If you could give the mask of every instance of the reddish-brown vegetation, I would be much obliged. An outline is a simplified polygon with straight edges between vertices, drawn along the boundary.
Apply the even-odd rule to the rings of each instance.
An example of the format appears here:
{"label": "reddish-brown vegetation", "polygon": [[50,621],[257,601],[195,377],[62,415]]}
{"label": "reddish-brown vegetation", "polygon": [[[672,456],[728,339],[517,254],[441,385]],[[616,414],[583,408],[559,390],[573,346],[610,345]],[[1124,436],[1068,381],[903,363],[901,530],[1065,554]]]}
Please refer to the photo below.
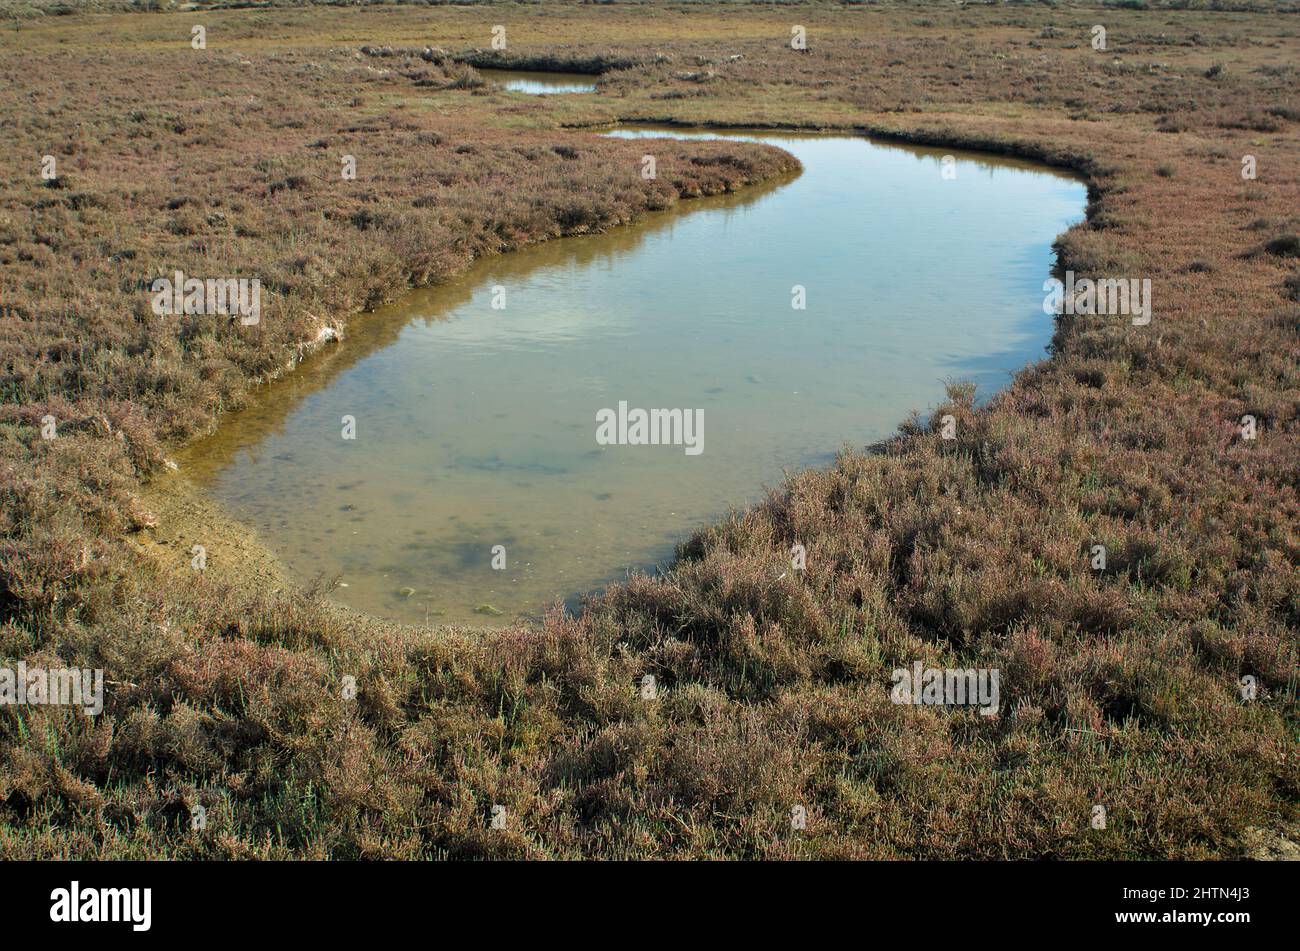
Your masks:
{"label": "reddish-brown vegetation", "polygon": [[[1285,830],[1297,821],[1296,676],[1300,613],[1295,235],[1300,226],[1297,25],[1273,15],[904,6],[801,9],[812,52],[790,52],[787,11],[512,10],[512,42],[529,63],[615,63],[596,98],[526,102],[474,84],[464,68],[403,54],[359,58],[338,33],[401,49],[435,43],[477,62],[490,19],[472,11],[210,13],[236,39],[210,47],[201,72],[166,45],[190,20],[151,16],[24,26],[29,49],[3,38],[3,133],[20,157],[0,193],[5,358],[0,481],[0,656],[105,667],[112,686],[99,719],[50,708],[0,711],[0,853],[13,856],[440,856],[1203,857],[1241,854],[1248,829]],[[1148,327],[1110,318],[1062,319],[1051,356],[979,411],[965,388],[875,452],[846,451],[830,471],[796,474],[762,505],[699,532],[668,575],[615,588],[578,617],[494,633],[408,629],[340,613],[315,592],[262,592],[237,579],[166,573],[122,537],[156,520],[138,498],[167,446],[208,424],[255,380],[279,371],[319,329],[416,281],[441,280],[473,257],[550,236],[612,226],[676,196],[737,186],[788,167],[771,149],[691,143],[660,152],[660,184],[638,179],[635,148],[557,128],[619,118],[830,126],[1022,154],[1078,168],[1091,180],[1090,221],[1061,238],[1061,264],[1081,274],[1150,277],[1157,299]],[[242,274],[254,261],[275,299],[258,332],[188,320],[161,333],[142,288],[167,268]],[[1002,717],[891,705],[888,671],[913,662],[1003,669]],[[808,547],[808,570],[776,580],[795,540]],[[43,153],[60,155],[61,188],[37,185]],[[336,162],[347,151],[370,171],[345,188]],[[1104,16],[1111,48],[1091,50],[1088,29]],[[661,684],[658,700],[642,701],[636,687],[647,672]],[[208,830],[190,833],[193,804],[207,806]],[[939,439],[936,419],[956,416],[957,440]],[[57,441],[39,438],[44,414],[61,420]],[[1108,828],[1088,828],[1094,803],[1107,805]],[[1088,564],[1093,543],[1110,552],[1104,573]],[[1241,676],[1258,679],[1258,699],[1241,701]],[[490,828],[491,805],[507,806],[507,829]],[[790,829],[793,806],[808,808],[807,830]],[[1258,178],[1242,179],[1243,156],[1257,156]],[[1242,439],[1242,416],[1257,418],[1258,437]]]}

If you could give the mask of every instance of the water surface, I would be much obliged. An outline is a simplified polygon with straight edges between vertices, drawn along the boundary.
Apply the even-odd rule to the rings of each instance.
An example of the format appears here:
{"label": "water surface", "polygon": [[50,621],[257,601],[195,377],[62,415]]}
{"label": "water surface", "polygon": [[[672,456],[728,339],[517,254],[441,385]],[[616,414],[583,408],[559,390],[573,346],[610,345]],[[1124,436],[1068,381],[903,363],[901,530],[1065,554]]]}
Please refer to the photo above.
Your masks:
{"label": "water surface", "polygon": [[[948,378],[974,379],[985,397],[1043,352],[1053,326],[1041,307],[1054,237],[1082,216],[1087,195],[1081,182],[1022,163],[957,153],[955,180],[942,178],[944,152],[886,145],[848,136],[755,134],[801,158],[803,174],[737,195],[694,201],[605,235],[565,239],[478,263],[453,284],[418,292],[353,324],[346,343],[310,360],[181,458],[181,465],[262,535],[300,578],[339,577],[339,600],[364,611],[417,622],[501,623],[670,560],[676,542],[710,519],[755,499],[787,469],[826,464],[841,445],[863,446],[890,434],[910,411],[935,405]],[[632,408],[703,410],[703,452],[689,456],[680,445],[598,445],[596,415],[622,401]],[[356,418],[356,439],[342,439],[342,417]],[[806,310],[792,307],[795,284],[806,289]],[[506,569],[493,569],[493,548],[504,546]]]}
{"label": "water surface", "polygon": [[477,70],[484,78],[502,84],[506,90],[533,95],[591,93],[596,91],[596,76],[584,74],[483,68]]}

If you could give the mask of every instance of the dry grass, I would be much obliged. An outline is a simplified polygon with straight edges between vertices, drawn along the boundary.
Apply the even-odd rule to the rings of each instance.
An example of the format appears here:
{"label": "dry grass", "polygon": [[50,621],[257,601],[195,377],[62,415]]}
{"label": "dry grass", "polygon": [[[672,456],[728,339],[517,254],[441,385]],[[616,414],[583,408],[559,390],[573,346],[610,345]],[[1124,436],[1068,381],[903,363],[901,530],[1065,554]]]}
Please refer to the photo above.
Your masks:
{"label": "dry grass", "polygon": [[[0,38],[3,130],[17,157],[0,193],[4,341],[0,656],[104,667],[113,684],[100,719],[43,708],[0,711],[0,853],[8,856],[1217,857],[1241,854],[1256,828],[1285,829],[1297,822],[1296,678],[1300,618],[1296,235],[1300,230],[1299,19],[1277,14],[900,4],[857,8],[382,9],[207,12],[209,51],[186,48],[191,15],[44,18]],[[684,142],[663,158],[657,186],[636,176],[640,148],[560,129],[619,118],[848,128],[1025,155],[1080,169],[1091,181],[1090,221],[1061,237],[1061,264],[1081,274],[1150,277],[1157,297],[1150,327],[1105,317],[1061,320],[1051,357],[978,412],[966,387],[873,452],[846,451],[829,471],[796,474],[762,505],[699,532],[665,578],[633,580],[574,617],[492,634],[403,628],[340,613],[314,592],[279,594],[162,574],[122,538],[152,521],[137,497],[165,451],[292,360],[318,329],[416,282],[442,280],[475,256],[560,234],[612,226],[664,201],[777,175],[787,166],[773,149]],[[275,296],[257,331],[193,320],[161,330],[141,289],[160,271],[247,273],[252,261]],[[508,14],[512,54],[530,65],[605,64],[600,96],[526,101],[475,84],[462,62],[485,62],[489,26]],[[1003,716],[891,705],[888,671],[913,662],[1003,670]],[[39,187],[39,155],[59,154],[63,188]],[[776,579],[795,540],[808,547],[808,571]],[[793,22],[809,25],[810,54],[783,47]],[[338,152],[358,155],[359,182],[337,180]],[[1246,673],[1259,679],[1259,700],[1242,704],[1235,683]],[[661,684],[658,700],[641,701],[636,686],[647,672]],[[432,63],[401,51],[428,45],[455,55]],[[209,830],[191,834],[188,808],[206,805]],[[63,421],[54,443],[38,438],[45,412]],[[1090,26],[1107,24],[1108,53],[1088,47]],[[955,443],[937,436],[942,413],[958,417]],[[1107,571],[1090,570],[1089,547],[1107,545]],[[1106,804],[1108,829],[1088,828],[1092,804]],[[792,806],[807,806],[808,830],[790,830]],[[355,56],[360,45],[394,46],[396,56]],[[1257,440],[1239,437],[1243,414],[1260,420]],[[492,804],[507,806],[507,829],[489,827]],[[1258,180],[1240,178],[1245,154],[1258,156]],[[344,675],[357,677],[357,700],[340,696]]]}

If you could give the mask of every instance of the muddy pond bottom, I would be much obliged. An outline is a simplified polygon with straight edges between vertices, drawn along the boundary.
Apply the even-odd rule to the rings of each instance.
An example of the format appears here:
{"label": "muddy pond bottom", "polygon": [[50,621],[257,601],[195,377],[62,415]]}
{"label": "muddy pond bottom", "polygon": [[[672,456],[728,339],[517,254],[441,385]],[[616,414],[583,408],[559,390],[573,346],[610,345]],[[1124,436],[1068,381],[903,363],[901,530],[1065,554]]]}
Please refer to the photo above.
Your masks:
{"label": "muddy pond bottom", "polygon": [[[973,380],[985,398],[1006,384],[1013,372],[1043,356],[1053,323],[1042,307],[1054,237],[1083,216],[1086,194],[1081,182],[1025,163],[876,143],[857,137],[788,134],[720,136],[763,140],[793,152],[805,166],[799,177],[736,195],[693,201],[604,235],[560,240],[479,263],[452,284],[413,293],[399,303],[354,321],[344,345],[328,347],[182,455],[180,464],[219,501],[254,528],[300,579],[338,579],[334,597],[361,611],[416,623],[502,624],[595,591],[635,570],[654,571],[695,528],[758,497],[792,468],[827,465],[843,444],[861,447],[888,435],[911,413],[937,404],[947,379]],[[662,444],[636,444],[638,410],[646,411]],[[612,134],[644,137],[647,155],[659,130],[623,130]]]}

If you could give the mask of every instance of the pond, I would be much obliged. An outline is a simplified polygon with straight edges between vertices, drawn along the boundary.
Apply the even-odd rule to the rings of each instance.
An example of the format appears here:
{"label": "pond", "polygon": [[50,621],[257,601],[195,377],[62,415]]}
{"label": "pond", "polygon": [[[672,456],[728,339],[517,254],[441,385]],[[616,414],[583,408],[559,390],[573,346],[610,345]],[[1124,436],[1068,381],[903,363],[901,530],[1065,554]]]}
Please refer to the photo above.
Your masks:
{"label": "pond", "polygon": [[595,92],[597,76],[585,74],[481,68],[477,70],[484,78],[502,84],[506,90],[534,95],[589,93]]}
{"label": "pond", "polygon": [[[687,202],[605,235],[567,238],[480,262],[451,284],[417,292],[352,324],[346,342],[310,359],[181,456],[182,467],[234,514],[253,526],[299,578],[339,578],[335,596],[355,609],[417,623],[501,624],[598,589],[634,569],[652,570],[671,561],[676,543],[729,508],[754,501],[788,469],[827,465],[841,445],[863,446],[887,436],[911,413],[942,400],[944,380],[972,379],[986,398],[1029,362],[1042,358],[1054,324],[1042,307],[1054,237],[1083,216],[1087,193],[1079,180],[1019,161],[886,144],[846,135],[673,133],[761,139],[797,155],[803,174],[733,195]],[[638,410],[677,410],[657,416],[667,444],[636,444]],[[664,130],[626,128],[611,135],[654,137]],[[344,416],[355,418],[355,439],[341,438]]]}

